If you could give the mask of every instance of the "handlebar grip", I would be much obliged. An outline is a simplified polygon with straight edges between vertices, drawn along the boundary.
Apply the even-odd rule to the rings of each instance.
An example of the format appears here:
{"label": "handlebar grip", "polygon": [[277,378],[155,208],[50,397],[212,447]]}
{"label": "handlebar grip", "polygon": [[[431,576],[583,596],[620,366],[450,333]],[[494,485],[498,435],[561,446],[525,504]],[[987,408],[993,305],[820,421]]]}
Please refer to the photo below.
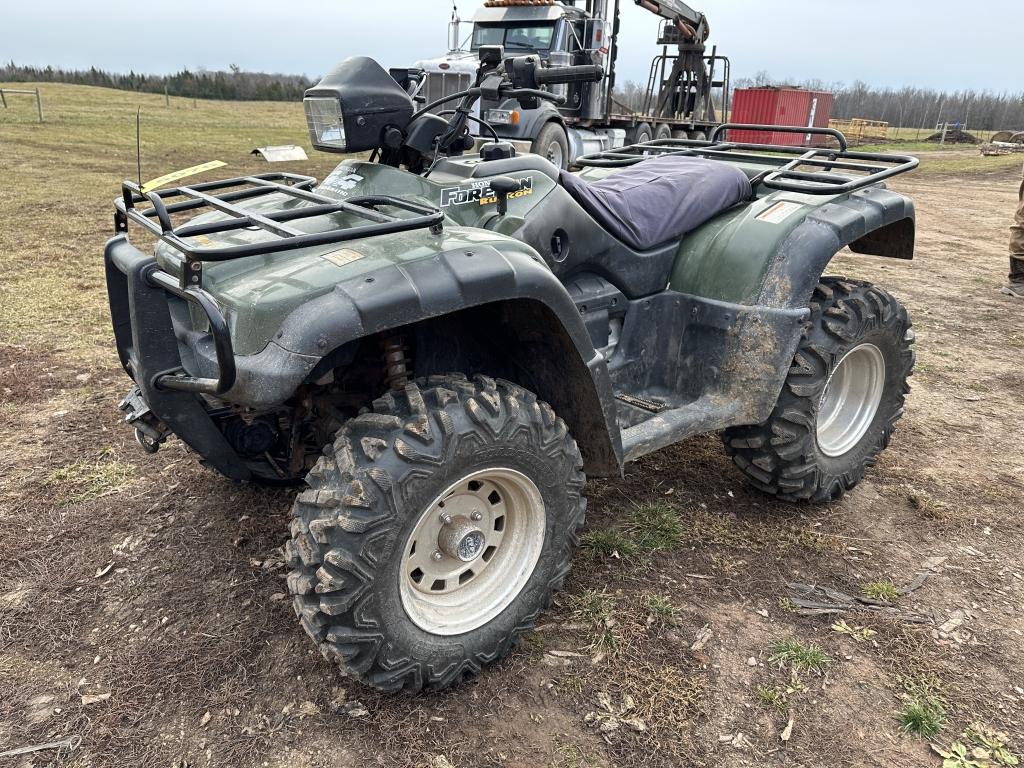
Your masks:
{"label": "handlebar grip", "polygon": [[551,84],[565,84],[581,82],[600,82],[604,77],[604,68],[598,65],[579,65],[573,66],[538,68],[533,75],[538,85]]}

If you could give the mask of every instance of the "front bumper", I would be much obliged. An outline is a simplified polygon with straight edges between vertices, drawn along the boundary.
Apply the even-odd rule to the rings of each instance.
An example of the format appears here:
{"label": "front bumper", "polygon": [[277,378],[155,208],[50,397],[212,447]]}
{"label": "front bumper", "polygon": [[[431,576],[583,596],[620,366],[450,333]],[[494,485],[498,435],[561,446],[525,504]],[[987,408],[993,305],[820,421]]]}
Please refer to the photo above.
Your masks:
{"label": "front bumper", "polygon": [[215,377],[187,375],[173,324],[169,301],[193,301],[169,274],[160,270],[154,258],[133,247],[123,234],[108,240],[104,253],[108,297],[117,349],[122,366],[137,385],[138,393],[131,392],[122,404],[129,423],[152,441],[169,430],[200,454],[209,464],[228,477],[241,480],[250,479],[251,472],[227,441],[209,414],[204,400],[199,393],[219,394],[229,389],[235,381],[235,362],[226,328],[215,303],[205,293],[199,302],[210,319],[210,344],[215,347],[218,371]]}

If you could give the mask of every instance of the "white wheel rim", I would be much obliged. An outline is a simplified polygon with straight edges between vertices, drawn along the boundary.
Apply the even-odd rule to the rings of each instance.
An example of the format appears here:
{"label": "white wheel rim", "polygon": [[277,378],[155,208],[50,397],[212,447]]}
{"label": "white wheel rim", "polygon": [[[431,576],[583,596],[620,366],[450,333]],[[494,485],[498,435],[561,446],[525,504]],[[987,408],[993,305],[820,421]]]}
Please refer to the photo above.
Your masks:
{"label": "white wheel rim", "polygon": [[410,619],[423,630],[438,635],[453,635],[465,633],[484,625],[501,613],[520,593],[533,573],[544,545],[546,521],[543,499],[537,486],[526,476],[512,469],[494,468],[472,473],[453,483],[431,503],[420,517],[404,545],[399,575],[399,589],[403,607]]}
{"label": "white wheel rim", "polygon": [[820,450],[827,456],[836,457],[846,454],[858,444],[870,427],[879,409],[885,385],[885,362],[880,350],[872,344],[861,344],[846,353],[831,373],[819,403],[817,419],[817,439]]}

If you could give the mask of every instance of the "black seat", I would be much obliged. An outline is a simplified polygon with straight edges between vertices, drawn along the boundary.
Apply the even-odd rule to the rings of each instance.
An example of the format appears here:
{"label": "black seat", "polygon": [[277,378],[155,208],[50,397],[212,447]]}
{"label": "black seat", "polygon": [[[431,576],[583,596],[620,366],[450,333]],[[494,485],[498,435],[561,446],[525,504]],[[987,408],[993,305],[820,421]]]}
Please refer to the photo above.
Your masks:
{"label": "black seat", "polygon": [[560,175],[560,182],[581,207],[608,232],[635,250],[646,251],[680,238],[723,211],[752,196],[751,184],[743,172],[730,163],[689,156],[666,155],[645,160],[594,182],[564,171]]}

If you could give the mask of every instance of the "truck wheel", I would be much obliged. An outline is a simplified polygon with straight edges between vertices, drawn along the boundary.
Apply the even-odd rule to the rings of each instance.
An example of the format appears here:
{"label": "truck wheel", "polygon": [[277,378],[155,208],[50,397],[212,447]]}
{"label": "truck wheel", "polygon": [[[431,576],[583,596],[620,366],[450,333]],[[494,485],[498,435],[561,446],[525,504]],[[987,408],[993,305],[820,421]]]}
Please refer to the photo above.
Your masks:
{"label": "truck wheel", "polygon": [[532,145],[532,152],[545,158],[561,170],[567,169],[569,155],[568,142],[565,130],[557,122],[549,122],[542,129]]}
{"label": "truck wheel", "polygon": [[765,424],[728,429],[724,435],[727,450],[755,487],[785,500],[836,501],[854,487],[889,443],[896,422],[902,415],[915,360],[913,348],[914,335],[906,309],[889,294],[867,282],[824,277],[814,291],[810,307],[811,317],[774,410]]}
{"label": "truck wheel", "polygon": [[653,133],[650,125],[643,121],[627,131],[626,145],[631,145],[649,142],[652,140]]}
{"label": "truck wheel", "polygon": [[549,406],[524,389],[504,381],[453,375],[422,380],[374,401],[374,411],[349,420],[306,479],[310,486],[295,502],[287,558],[292,569],[287,581],[300,622],[328,660],[336,660],[345,673],[383,690],[441,689],[478,674],[482,666],[503,657],[531,627],[566,577],[584,515],[582,459],[574,438]]}
{"label": "truck wheel", "polygon": [[657,125],[654,135],[654,140],[672,139],[672,131],[670,126],[666,124]]}

